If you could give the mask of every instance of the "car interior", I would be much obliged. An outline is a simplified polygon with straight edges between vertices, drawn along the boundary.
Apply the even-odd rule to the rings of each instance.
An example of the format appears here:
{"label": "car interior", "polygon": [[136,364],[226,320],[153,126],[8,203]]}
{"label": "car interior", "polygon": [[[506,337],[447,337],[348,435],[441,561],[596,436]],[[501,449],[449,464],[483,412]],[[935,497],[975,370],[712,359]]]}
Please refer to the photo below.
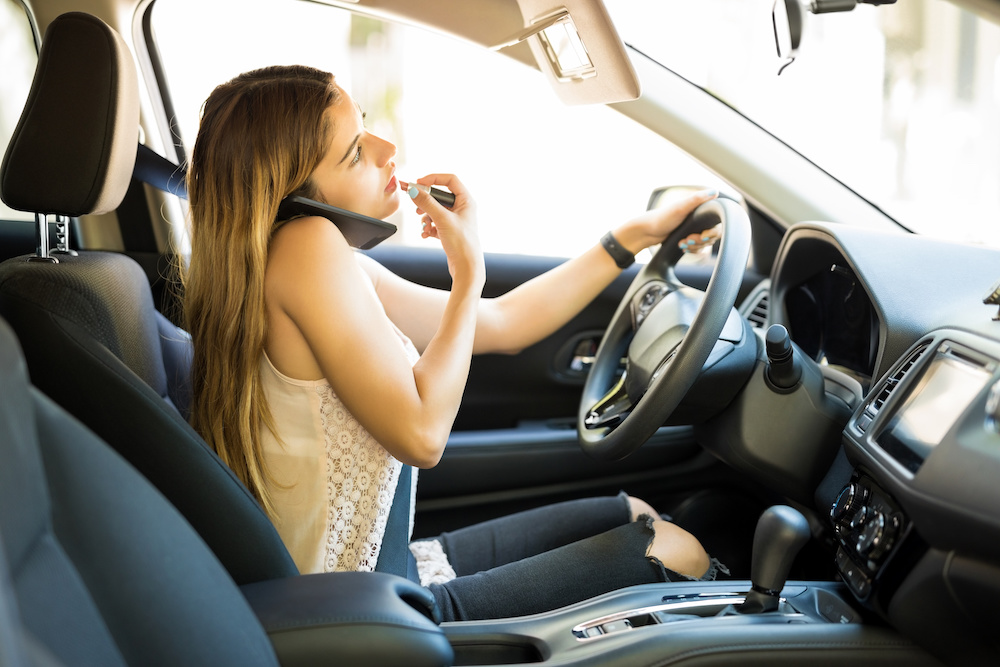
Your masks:
{"label": "car interior", "polygon": [[[6,0],[36,53],[21,98],[0,87],[0,109],[14,108],[0,174],[0,614],[0,666],[66,664],[627,665],[734,664],[985,665],[1000,662],[995,626],[1000,577],[1000,245],[917,232],[720,97],[668,67],[625,38],[616,0],[438,0],[284,0],[332,13],[441,33],[529,70],[563,106],[608,108],[677,146],[724,183],[720,197],[700,207],[648,257],[629,268],[586,309],[548,339],[515,354],[477,356],[445,456],[434,469],[420,471],[414,538],[548,503],[626,490],[647,500],[697,537],[729,570],[717,580],[638,585],[528,617],[442,623],[431,593],[405,578],[377,571],[300,574],[271,522],[248,490],[188,423],[191,339],[180,326],[178,264],[184,261],[184,138],[177,129],[170,83],[157,48],[154,12],[176,0]],[[793,76],[810,52],[806,23],[855,12],[892,24],[901,3],[778,0],[753,4],[773,34],[783,76]],[[363,251],[408,280],[444,289],[450,284],[443,251],[393,241]],[[565,257],[490,251],[485,296],[497,296],[562,262]],[[1000,24],[1000,1],[957,2],[959,34],[968,38],[972,13],[990,25]],[[691,233],[717,227],[721,242],[691,262],[677,243]],[[652,190],[648,208],[691,188],[681,183]],[[410,507],[395,502],[389,521],[403,521]],[[14,29],[4,25],[0,47],[14,42]],[[987,33],[978,48],[1000,47]]]}

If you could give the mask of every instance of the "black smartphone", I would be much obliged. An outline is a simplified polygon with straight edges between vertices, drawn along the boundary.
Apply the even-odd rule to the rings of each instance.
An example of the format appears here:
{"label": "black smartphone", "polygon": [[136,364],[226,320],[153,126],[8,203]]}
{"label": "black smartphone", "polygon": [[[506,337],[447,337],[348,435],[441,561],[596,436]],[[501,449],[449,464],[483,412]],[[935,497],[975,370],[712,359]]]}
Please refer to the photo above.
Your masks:
{"label": "black smartphone", "polygon": [[300,196],[289,196],[280,203],[276,220],[286,220],[298,216],[313,215],[327,218],[339,228],[351,246],[362,250],[373,248],[398,230],[395,225],[375,218],[359,214]]}

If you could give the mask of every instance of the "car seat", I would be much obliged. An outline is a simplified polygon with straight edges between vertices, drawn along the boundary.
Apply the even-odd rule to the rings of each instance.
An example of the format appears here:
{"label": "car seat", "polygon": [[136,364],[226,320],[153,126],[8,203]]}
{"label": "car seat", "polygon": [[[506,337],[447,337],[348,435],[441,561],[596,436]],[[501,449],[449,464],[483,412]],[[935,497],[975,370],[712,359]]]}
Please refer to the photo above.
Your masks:
{"label": "car seat", "polygon": [[0,537],[10,572],[10,586],[29,645],[46,652],[66,664],[188,664],[277,665],[269,639],[236,585],[194,532],[159,494],[102,443],[37,390],[29,390],[24,363],[9,327],[0,323],[0,459]]}
{"label": "car seat", "polygon": [[8,324],[0,320],[0,542],[0,665],[32,664],[157,665],[277,665],[338,664],[447,665],[453,660],[453,652],[442,631],[426,617],[434,598],[428,591],[401,577],[363,572],[307,575],[237,587],[219,561],[174,508],[140,474],[97,437],[28,382],[24,358]]}
{"label": "car seat", "polygon": [[[167,322],[155,309],[147,277],[136,262],[118,253],[81,251],[75,254],[44,253],[13,258],[0,264],[0,311],[19,336],[34,384],[117,450],[166,496],[201,535],[239,584],[296,575],[297,569],[272,524],[250,493],[187,423],[175,407],[170,387],[183,386],[188,362],[186,334]],[[40,246],[47,246],[46,213],[73,217],[114,210],[124,195],[132,175],[138,142],[138,85],[134,61],[119,34],[94,16],[70,12],[54,19],[45,33],[29,97],[0,169],[0,194],[9,207],[38,214]]]}

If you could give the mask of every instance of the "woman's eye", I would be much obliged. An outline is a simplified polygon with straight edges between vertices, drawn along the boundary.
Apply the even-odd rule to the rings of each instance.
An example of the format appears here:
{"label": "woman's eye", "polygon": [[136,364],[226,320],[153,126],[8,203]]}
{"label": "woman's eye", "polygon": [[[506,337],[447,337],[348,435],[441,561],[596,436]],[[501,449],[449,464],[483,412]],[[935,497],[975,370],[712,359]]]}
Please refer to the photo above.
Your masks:
{"label": "woman's eye", "polygon": [[361,158],[361,153],[362,149],[360,143],[359,143],[356,149],[355,155],[350,164],[352,166],[353,166],[359,163]]}

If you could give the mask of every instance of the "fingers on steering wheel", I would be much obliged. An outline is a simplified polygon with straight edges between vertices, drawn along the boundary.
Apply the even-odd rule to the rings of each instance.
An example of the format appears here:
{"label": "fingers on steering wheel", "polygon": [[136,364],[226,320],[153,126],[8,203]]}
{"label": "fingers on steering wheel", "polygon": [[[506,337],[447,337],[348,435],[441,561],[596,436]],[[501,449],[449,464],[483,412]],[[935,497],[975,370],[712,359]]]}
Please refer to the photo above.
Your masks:
{"label": "fingers on steering wheel", "polygon": [[717,226],[710,229],[690,235],[678,242],[678,247],[686,253],[697,253],[704,249],[712,246],[720,237],[720,228]]}

